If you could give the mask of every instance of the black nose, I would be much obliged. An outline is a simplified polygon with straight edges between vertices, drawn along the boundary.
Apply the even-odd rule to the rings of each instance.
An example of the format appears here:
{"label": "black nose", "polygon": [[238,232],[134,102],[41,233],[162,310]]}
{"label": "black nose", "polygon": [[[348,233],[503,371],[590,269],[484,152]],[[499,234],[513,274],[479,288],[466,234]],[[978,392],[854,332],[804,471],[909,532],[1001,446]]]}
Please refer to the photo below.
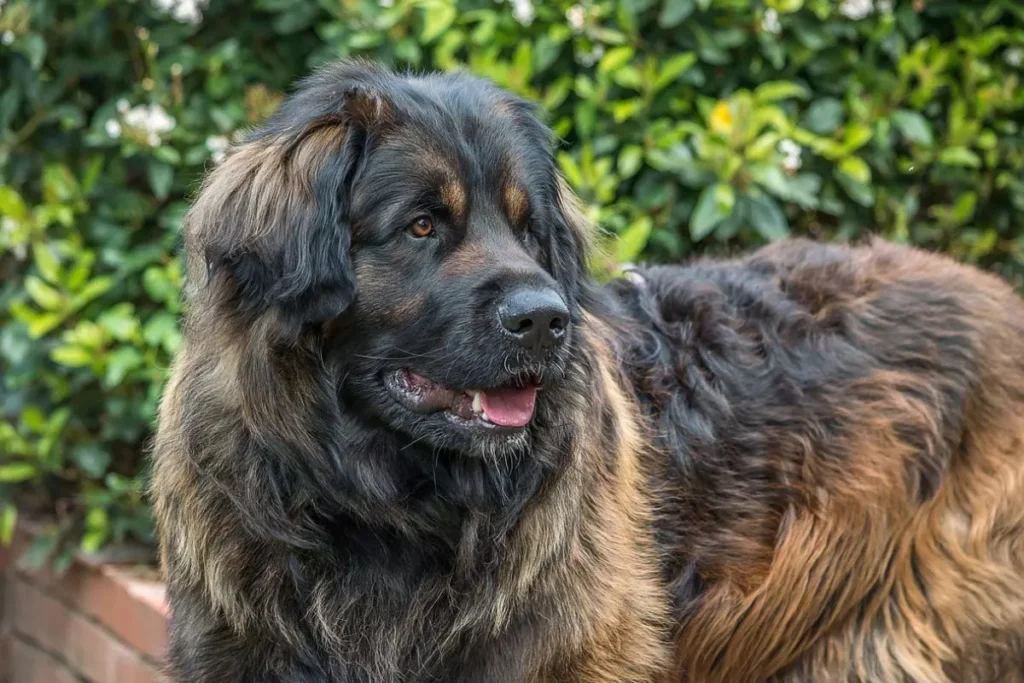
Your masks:
{"label": "black nose", "polygon": [[561,296],[551,288],[516,289],[507,296],[498,307],[498,313],[502,327],[522,345],[536,354],[562,343],[569,320],[569,312]]}

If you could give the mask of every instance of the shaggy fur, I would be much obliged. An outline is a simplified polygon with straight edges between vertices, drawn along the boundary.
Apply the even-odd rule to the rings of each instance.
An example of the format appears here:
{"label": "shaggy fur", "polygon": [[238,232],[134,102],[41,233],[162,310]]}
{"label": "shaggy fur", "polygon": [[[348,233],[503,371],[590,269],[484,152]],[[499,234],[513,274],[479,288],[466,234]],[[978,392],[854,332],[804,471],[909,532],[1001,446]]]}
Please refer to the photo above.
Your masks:
{"label": "shaggy fur", "polygon": [[[304,82],[267,125],[252,134],[208,177],[185,224],[189,285],[183,344],[163,400],[155,454],[155,504],[173,612],[169,673],[175,683],[503,683],[1024,682],[1024,303],[1001,281],[943,258],[877,241],[857,248],[785,241],[738,260],[646,269],[602,288],[589,281],[585,264],[590,229],[553,164],[549,134],[531,105],[468,75],[398,76],[367,64],[333,64]],[[520,432],[498,435],[454,428],[440,416],[412,414],[388,398],[380,377],[402,366],[460,388],[494,386],[529,375],[542,385],[532,423]],[[564,345],[541,360],[525,357],[493,333],[493,300],[517,282],[557,289],[571,314]],[[437,235],[415,240],[404,228],[420,215],[430,215]]]}

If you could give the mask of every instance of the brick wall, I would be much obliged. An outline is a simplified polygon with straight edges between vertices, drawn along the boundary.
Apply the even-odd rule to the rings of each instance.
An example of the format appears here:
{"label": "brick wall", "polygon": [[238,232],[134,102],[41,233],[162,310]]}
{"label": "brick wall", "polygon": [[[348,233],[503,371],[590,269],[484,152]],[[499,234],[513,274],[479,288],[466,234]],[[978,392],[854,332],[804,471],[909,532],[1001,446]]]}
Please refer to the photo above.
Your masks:
{"label": "brick wall", "polygon": [[78,560],[62,578],[47,572],[25,573],[16,563],[18,543],[11,551],[0,550],[0,609],[4,618],[0,627],[0,683],[161,683],[158,664],[166,648],[166,609],[163,586],[147,572],[109,565],[97,565]]}

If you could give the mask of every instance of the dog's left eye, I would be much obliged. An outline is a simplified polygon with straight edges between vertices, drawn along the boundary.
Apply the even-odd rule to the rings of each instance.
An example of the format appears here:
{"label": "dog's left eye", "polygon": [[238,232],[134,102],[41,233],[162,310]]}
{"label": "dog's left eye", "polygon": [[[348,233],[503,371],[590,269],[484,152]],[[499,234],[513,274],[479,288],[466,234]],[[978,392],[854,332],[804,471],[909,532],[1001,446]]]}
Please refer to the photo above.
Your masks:
{"label": "dog's left eye", "polygon": [[432,221],[429,217],[421,216],[412,222],[409,227],[409,231],[414,237],[421,238],[431,237],[435,232],[434,226]]}

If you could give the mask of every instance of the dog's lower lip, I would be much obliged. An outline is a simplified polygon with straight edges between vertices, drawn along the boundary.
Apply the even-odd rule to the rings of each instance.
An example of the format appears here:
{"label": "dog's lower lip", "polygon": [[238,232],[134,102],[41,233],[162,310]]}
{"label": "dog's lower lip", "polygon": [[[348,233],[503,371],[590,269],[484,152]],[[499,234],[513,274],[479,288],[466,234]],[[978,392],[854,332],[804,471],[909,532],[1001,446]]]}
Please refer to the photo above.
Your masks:
{"label": "dog's lower lip", "polygon": [[461,390],[444,387],[406,368],[385,374],[384,384],[394,399],[407,410],[422,415],[442,413],[452,422],[462,427],[483,428],[498,430],[516,430],[525,428],[532,419],[535,409],[535,397],[540,386],[531,378],[524,381],[516,381],[505,386],[478,390]]}

